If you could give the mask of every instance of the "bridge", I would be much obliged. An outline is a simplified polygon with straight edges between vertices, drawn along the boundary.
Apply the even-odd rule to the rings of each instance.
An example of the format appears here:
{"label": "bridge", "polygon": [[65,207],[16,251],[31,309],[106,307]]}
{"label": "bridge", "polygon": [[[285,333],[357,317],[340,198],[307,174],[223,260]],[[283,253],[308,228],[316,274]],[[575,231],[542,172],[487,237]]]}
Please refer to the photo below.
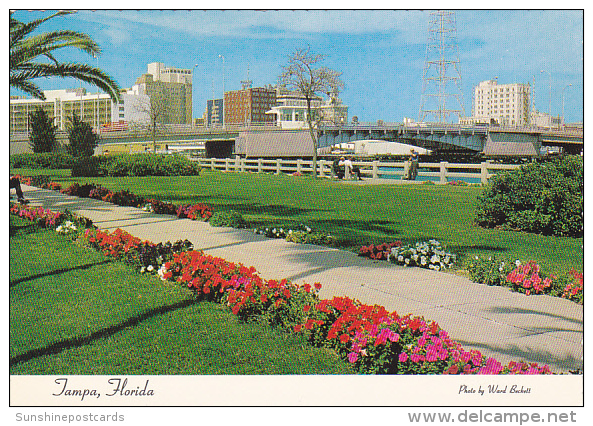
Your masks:
{"label": "bridge", "polygon": [[[416,123],[412,124],[396,123],[353,123],[346,125],[326,125],[318,128],[319,147],[324,148],[361,140],[377,140],[399,142],[428,149],[437,152],[441,151],[471,153],[482,153],[493,156],[504,155],[538,155],[542,146],[562,147],[566,153],[579,154],[583,149],[583,131],[570,129],[546,130],[526,127],[474,126],[434,123]],[[224,157],[232,154],[249,155],[245,148],[245,139],[251,137],[259,146],[260,152],[265,152],[266,144],[284,145],[292,147],[288,156],[309,156],[312,146],[308,130],[284,130],[274,125],[254,125],[246,126],[236,125],[221,127],[198,127],[186,125],[168,125],[165,131],[160,131],[156,138],[161,150],[166,146],[200,146],[209,157]],[[125,146],[129,152],[139,152],[128,147],[133,146],[148,150],[152,149],[152,143],[149,135],[131,131],[100,132],[101,144],[107,146]],[[27,144],[28,134],[10,134],[11,153],[23,151]],[[58,132],[57,137],[62,144],[67,141],[67,132]],[[281,152],[276,152],[274,156],[283,156]]]}
{"label": "bridge", "polygon": [[343,126],[326,126],[321,128],[319,132],[319,146],[331,146],[341,143],[347,143],[359,140],[379,140],[399,142],[437,151],[481,152],[487,155],[510,154],[537,154],[542,146],[560,146],[568,153],[579,154],[583,148],[583,130],[551,130],[521,127],[483,126],[478,125],[470,126],[454,124],[430,123],[423,123],[405,124],[401,123],[385,124],[375,124],[363,123]]}

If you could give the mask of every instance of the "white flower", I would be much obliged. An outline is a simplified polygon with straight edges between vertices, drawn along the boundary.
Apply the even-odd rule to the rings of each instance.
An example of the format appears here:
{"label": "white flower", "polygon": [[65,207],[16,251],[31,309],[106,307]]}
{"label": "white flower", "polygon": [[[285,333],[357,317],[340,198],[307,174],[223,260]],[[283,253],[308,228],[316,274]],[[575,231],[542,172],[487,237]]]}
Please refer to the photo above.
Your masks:
{"label": "white flower", "polygon": [[61,233],[63,229],[62,225],[60,225],[56,228],[56,232]]}
{"label": "white flower", "polygon": [[157,273],[162,280],[166,280],[164,276],[164,275],[167,271],[167,269],[164,264],[158,269]]}
{"label": "white flower", "polygon": [[397,259],[399,262],[403,262],[404,258],[402,255],[399,255]]}
{"label": "white flower", "polygon": [[435,254],[435,255],[432,256],[430,260],[431,263],[436,263],[440,262],[440,256],[439,256]]}
{"label": "white flower", "polygon": [[146,269],[148,270],[146,271],[152,272],[154,269],[153,265],[149,265]]}
{"label": "white flower", "polygon": [[427,264],[426,257],[422,256],[421,259],[421,265],[425,265]]}
{"label": "white flower", "polygon": [[145,269],[146,269],[143,265],[140,270],[141,273],[145,273]]}
{"label": "white flower", "polygon": [[516,260],[515,263],[515,264],[518,268],[521,264],[520,260]]}

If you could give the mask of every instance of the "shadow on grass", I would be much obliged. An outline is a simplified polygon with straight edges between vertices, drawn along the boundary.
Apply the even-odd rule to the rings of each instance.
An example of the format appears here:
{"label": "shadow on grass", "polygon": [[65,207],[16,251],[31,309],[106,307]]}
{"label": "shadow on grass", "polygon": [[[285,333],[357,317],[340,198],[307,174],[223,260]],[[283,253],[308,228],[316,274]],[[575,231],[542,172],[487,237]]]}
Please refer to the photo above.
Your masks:
{"label": "shadow on grass", "polygon": [[34,233],[38,231],[39,227],[33,223],[28,223],[30,224],[16,225],[12,225],[11,223],[9,230],[9,237],[14,237],[20,235],[25,235]]}
{"label": "shadow on grass", "polygon": [[332,209],[307,209],[282,205],[267,205],[256,203],[240,203],[238,204],[212,204],[216,212],[217,211],[223,211],[234,210],[242,214],[261,214],[271,216],[275,216],[280,218],[285,217],[291,217],[305,214],[309,212],[330,211]]}
{"label": "shadow on grass", "polygon": [[111,262],[111,260],[104,260],[104,261],[81,265],[74,267],[56,269],[56,270],[46,272],[29,276],[22,278],[10,281],[9,287],[12,287],[18,284],[29,281],[49,276],[57,275],[77,270],[82,270],[89,269],[95,266]]}
{"label": "shadow on grass", "polygon": [[39,357],[58,354],[65,350],[90,344],[97,340],[111,336],[121,331],[126,328],[136,326],[142,322],[153,317],[188,307],[199,302],[195,299],[187,299],[173,304],[155,308],[120,323],[97,331],[92,333],[87,336],[67,339],[54,343],[45,347],[31,350],[19,355],[10,358],[10,366],[25,362]]}

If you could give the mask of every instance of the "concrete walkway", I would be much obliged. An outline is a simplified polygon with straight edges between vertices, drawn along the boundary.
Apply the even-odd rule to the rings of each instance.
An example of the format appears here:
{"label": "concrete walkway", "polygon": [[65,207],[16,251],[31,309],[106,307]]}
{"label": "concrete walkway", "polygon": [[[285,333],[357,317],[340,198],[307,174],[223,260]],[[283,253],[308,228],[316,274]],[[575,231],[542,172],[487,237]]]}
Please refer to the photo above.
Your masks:
{"label": "concrete walkway", "polygon": [[67,196],[54,191],[22,186],[32,206],[39,205],[57,211],[67,209],[92,219],[95,226],[105,230],[120,228],[136,236],[156,243],[188,238],[199,249],[227,260],[255,267],[265,279],[286,279],[299,283],[320,282],[323,286],[320,296],[324,298],[347,295],[368,304],[377,304],[403,315],[409,313],[435,321],[468,350],[474,348],[505,363],[512,360],[548,364],[555,373],[583,368],[583,306],[563,299],[547,296],[526,296],[502,287],[492,287],[474,283],[467,279],[453,274],[417,268],[409,268],[359,257],[353,253],[325,247],[289,243],[283,240],[265,238],[248,230],[212,227],[208,223],[149,213],[136,208],[122,207],[96,200]]}

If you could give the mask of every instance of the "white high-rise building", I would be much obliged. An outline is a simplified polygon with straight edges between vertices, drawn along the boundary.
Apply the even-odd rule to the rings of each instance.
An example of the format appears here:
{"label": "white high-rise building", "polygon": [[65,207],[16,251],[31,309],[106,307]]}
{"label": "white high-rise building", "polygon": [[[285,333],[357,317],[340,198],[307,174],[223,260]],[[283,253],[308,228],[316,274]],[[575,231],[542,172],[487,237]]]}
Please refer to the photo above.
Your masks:
{"label": "white high-rise building", "polygon": [[154,81],[160,81],[170,83],[175,83],[192,84],[192,70],[188,69],[183,69],[165,66],[163,63],[154,62],[147,65],[148,70],[148,74],[152,75]]}
{"label": "white high-rise building", "polygon": [[474,98],[472,112],[473,119],[478,122],[494,122],[500,125],[519,126],[528,126],[530,123],[530,111],[531,89],[530,85],[517,83],[511,84],[498,84],[496,79],[481,82],[474,88]]}

